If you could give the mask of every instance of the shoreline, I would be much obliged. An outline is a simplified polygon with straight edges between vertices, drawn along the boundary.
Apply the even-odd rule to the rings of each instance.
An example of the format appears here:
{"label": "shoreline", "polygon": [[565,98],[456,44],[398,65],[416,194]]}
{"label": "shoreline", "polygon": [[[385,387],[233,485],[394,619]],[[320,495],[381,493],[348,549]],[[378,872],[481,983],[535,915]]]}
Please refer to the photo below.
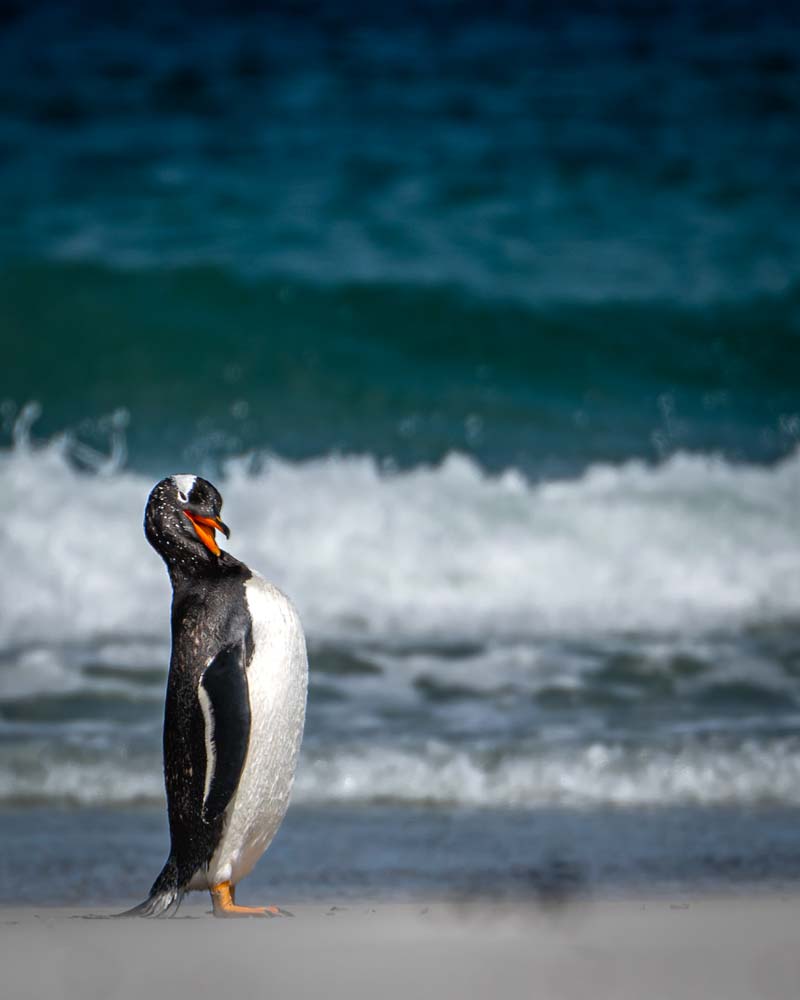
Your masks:
{"label": "shoreline", "polygon": [[500,995],[574,999],[631,997],[745,1000],[795,997],[800,964],[795,931],[800,913],[800,893],[757,893],[752,894],[614,899],[570,899],[559,905],[423,903],[296,904],[289,919],[219,921],[210,916],[208,901],[199,897],[184,904],[178,917],[167,921],[86,919],[113,915],[117,909],[69,907],[0,907],[0,960],[8,996],[18,1000],[43,996],[145,998],[167,994],[177,1000],[211,992],[262,995],[277,991],[304,996],[349,997],[433,995],[439,998]]}
{"label": "shoreline", "polygon": [[[800,884],[800,858],[797,851],[798,808],[720,809],[474,811],[388,807],[319,809],[293,805],[269,850],[242,886],[243,899],[257,904],[269,898],[281,905],[335,903],[351,906],[363,901],[383,904],[424,902],[526,905],[615,898],[737,896],[789,891]],[[142,901],[167,855],[169,839],[164,809],[34,809],[0,810],[4,847],[0,861],[0,905],[130,907]]]}

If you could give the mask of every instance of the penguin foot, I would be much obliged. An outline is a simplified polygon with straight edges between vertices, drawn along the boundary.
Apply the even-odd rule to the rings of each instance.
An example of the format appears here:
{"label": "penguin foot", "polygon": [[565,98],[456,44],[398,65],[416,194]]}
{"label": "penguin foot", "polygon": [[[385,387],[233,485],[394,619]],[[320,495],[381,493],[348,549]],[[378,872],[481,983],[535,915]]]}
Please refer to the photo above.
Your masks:
{"label": "penguin foot", "polygon": [[235,887],[231,886],[230,882],[222,882],[210,888],[213,906],[213,916],[220,918],[254,917],[269,918],[279,916],[294,916],[289,912],[275,906],[250,907],[237,905],[234,901]]}

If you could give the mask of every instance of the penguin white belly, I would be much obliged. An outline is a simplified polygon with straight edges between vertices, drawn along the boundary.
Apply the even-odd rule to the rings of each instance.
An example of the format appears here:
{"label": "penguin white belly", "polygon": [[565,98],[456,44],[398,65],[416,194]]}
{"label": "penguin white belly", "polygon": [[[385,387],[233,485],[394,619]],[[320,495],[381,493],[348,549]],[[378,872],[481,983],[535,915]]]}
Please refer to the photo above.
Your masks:
{"label": "penguin white belly", "polygon": [[226,811],[222,837],[208,866],[207,877],[209,887],[229,880],[234,885],[250,872],[275,835],[287,810],[303,732],[307,691],[308,669],[305,639],[298,615],[288,598],[256,574],[245,585],[245,594],[252,623],[253,655],[247,670],[251,723],[248,747],[238,787]]}

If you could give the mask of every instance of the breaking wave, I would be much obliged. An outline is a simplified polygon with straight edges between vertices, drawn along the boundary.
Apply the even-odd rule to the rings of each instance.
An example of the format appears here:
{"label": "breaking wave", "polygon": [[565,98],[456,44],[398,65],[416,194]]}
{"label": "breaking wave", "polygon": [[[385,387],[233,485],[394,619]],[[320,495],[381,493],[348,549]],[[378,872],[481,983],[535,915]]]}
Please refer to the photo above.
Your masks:
{"label": "breaking wave", "polygon": [[[301,762],[292,801],[302,805],[366,805],[380,803],[477,808],[527,809],[550,806],[571,808],[699,805],[714,806],[800,805],[800,741],[795,736],[766,743],[749,739],[734,747],[689,742],[677,748],[629,747],[622,744],[594,742],[586,746],[501,754],[460,749],[435,741],[414,750],[371,746],[321,754],[307,753]],[[126,760],[125,755],[83,751],[83,760],[72,759],[54,750],[17,752],[3,755],[5,765],[0,776],[0,803],[94,805],[161,804],[163,797],[160,763],[155,755]]]}
{"label": "breaking wave", "polygon": [[[377,635],[396,639],[517,636],[638,630],[691,632],[786,619],[800,612],[800,513],[800,451],[771,467],[735,465],[713,456],[678,454],[655,466],[638,461],[592,466],[576,479],[534,483],[513,469],[491,476],[466,456],[451,454],[441,465],[386,472],[370,457],[331,456],[295,463],[275,458],[230,460],[220,483],[233,536],[230,549],[283,587],[297,603],[310,633],[317,636]],[[142,509],[153,481],[128,470],[93,476],[75,470],[61,442],[34,449],[26,445],[0,452],[0,531],[6,568],[0,579],[0,632],[7,647],[46,641],[56,643],[105,635],[156,638],[166,634],[169,591],[164,570],[141,536]]]}

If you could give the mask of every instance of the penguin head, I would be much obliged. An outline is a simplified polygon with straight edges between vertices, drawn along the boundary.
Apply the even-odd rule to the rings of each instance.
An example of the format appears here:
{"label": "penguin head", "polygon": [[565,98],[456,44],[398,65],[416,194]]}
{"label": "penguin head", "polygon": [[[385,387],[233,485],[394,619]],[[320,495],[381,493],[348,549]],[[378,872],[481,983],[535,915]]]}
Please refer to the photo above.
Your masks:
{"label": "penguin head", "polygon": [[200,567],[215,563],[222,553],[214,537],[217,530],[230,538],[230,531],[220,518],[223,500],[219,492],[210,482],[195,475],[183,474],[165,478],[155,486],[151,492],[146,506],[144,526],[147,539],[169,566],[177,565]]}

